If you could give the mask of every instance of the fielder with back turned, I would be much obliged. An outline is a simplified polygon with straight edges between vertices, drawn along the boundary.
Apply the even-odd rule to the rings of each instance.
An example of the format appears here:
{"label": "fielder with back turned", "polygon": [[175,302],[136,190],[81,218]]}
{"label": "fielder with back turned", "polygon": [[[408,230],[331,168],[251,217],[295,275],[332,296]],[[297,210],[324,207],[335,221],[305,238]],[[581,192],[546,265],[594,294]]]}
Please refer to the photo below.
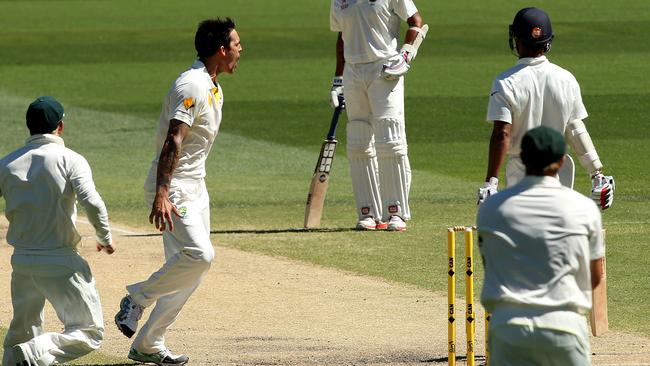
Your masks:
{"label": "fielder with back turned", "polygon": [[[95,230],[97,251],[113,254],[115,247],[110,230],[106,207],[94,184],[90,166],[84,157],[66,147],[63,139],[65,108],[51,96],[43,96],[36,99],[27,109],[26,122],[31,135],[23,146],[0,160],[0,195],[6,199],[5,214],[9,222],[7,241],[14,249],[12,257],[11,294],[13,317],[4,341],[3,366],[18,366],[62,364],[83,356],[99,348],[103,340],[104,328],[101,304],[90,267],[77,250],[81,237],[75,226],[77,201],[84,208],[88,219]],[[63,326],[62,332],[44,332],[44,307],[46,301],[50,302]]]}
{"label": "fielder with back turned", "polygon": [[[499,170],[507,153],[508,159],[506,170],[506,182],[508,187],[512,186],[522,179],[525,174],[525,169],[519,156],[521,140],[524,134],[531,129],[538,126],[546,126],[554,129],[563,135],[576,154],[582,167],[589,173],[592,179],[592,198],[603,211],[612,205],[615,185],[613,177],[602,175],[603,166],[583,121],[588,115],[582,101],[580,88],[574,76],[568,71],[550,62],[545,55],[550,51],[554,35],[549,16],[543,10],[532,7],[519,10],[510,26],[510,48],[520,58],[516,65],[502,73],[494,80],[490,94],[487,115],[487,120],[494,123],[490,141],[488,166],[485,182],[478,192],[478,204],[497,192]],[[572,159],[567,154],[567,161],[558,173],[560,180],[565,186],[573,188],[574,168]]]}
{"label": "fielder with back turned", "polygon": [[503,366],[518,365],[590,365],[589,335],[584,314],[592,307],[591,290],[598,286],[603,277],[603,262],[604,250],[600,211],[592,200],[562,185],[556,177],[566,158],[566,144],[561,134],[552,128],[541,126],[528,131],[522,138],[520,158],[525,167],[525,177],[513,186],[495,195],[480,205],[477,217],[480,249],[484,265],[484,279],[481,301],[486,310],[490,312],[489,341],[490,364]]}

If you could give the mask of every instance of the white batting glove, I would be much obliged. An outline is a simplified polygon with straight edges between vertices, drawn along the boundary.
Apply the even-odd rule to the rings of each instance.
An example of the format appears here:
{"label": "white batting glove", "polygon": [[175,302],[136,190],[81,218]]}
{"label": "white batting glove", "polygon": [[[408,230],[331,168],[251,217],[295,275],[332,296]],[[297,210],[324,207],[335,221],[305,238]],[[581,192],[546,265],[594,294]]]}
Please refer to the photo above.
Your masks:
{"label": "white batting glove", "polygon": [[414,57],[413,53],[409,52],[402,47],[399,54],[390,58],[383,66],[382,71],[382,77],[387,80],[395,80],[407,73],[410,67],[410,63]]}
{"label": "white batting glove", "polygon": [[497,193],[498,182],[498,178],[492,177],[486,182],[484,182],[483,186],[478,189],[477,198],[478,198],[477,205],[481,204],[483,202],[491,196]]}
{"label": "white batting glove", "polygon": [[599,207],[601,210],[605,210],[611,207],[613,203],[615,187],[615,182],[613,176],[604,176],[601,172],[597,172],[592,178],[592,186],[591,197]]}
{"label": "white batting glove", "polygon": [[340,105],[345,106],[345,101],[343,91],[343,76],[334,76],[333,78],[331,90],[330,95],[330,106],[334,109]]}

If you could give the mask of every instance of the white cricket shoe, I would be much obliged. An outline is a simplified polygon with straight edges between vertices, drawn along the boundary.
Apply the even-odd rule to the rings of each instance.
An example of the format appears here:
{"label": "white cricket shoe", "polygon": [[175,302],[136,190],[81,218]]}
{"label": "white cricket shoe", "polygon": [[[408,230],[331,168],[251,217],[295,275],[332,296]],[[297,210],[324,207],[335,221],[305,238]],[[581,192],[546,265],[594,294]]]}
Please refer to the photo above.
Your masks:
{"label": "white cricket shoe", "polygon": [[120,303],[120,309],[115,316],[115,323],[120,331],[129,338],[133,336],[137,330],[138,322],[142,316],[144,309],[144,307],[134,302],[132,298],[128,295],[122,299]]}
{"label": "white cricket shoe", "polygon": [[400,216],[394,215],[395,216],[391,216],[387,226],[387,230],[390,231],[405,231],[407,227],[406,223]]}
{"label": "white cricket shoe", "polygon": [[382,230],[387,228],[387,224],[383,222],[379,221],[376,221],[373,217],[369,216],[358,221],[358,222],[355,229],[361,231],[378,230]]}

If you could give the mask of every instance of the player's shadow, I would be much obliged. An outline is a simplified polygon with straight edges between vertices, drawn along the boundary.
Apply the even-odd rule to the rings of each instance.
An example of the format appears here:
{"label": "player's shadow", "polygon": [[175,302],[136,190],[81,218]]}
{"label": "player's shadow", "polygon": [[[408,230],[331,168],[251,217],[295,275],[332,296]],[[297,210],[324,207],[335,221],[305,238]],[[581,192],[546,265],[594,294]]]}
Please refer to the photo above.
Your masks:
{"label": "player's shadow", "polygon": [[289,233],[317,233],[340,232],[344,232],[355,231],[355,228],[284,228],[282,229],[245,229],[223,230],[215,230],[211,231],[211,234],[266,234]]}
{"label": "player's shadow", "polygon": [[[355,228],[282,228],[280,229],[248,229],[216,230],[209,231],[212,234],[267,234],[290,233],[322,233],[347,232],[356,231]],[[148,237],[161,236],[161,233],[144,233],[140,234],[125,234],[124,237]]]}

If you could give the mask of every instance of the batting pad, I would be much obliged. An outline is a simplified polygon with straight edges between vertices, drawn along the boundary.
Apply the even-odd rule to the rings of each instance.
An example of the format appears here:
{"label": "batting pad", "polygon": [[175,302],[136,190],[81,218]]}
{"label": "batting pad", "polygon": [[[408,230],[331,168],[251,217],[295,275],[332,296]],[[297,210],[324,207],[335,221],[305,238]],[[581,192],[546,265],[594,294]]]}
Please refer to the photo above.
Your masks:
{"label": "batting pad", "polygon": [[377,122],[375,147],[376,146],[379,174],[379,183],[382,190],[382,208],[384,216],[382,220],[387,221],[391,216],[396,215],[401,217],[405,220],[411,219],[410,209],[408,203],[408,199],[411,181],[411,170],[409,160],[407,154],[407,148],[404,123],[396,119],[384,119]]}
{"label": "batting pad", "polygon": [[382,217],[380,193],[379,188],[377,157],[374,146],[374,141],[369,123],[362,121],[350,121],[347,125],[347,150],[350,167],[350,172],[355,199],[357,208],[357,212],[360,219],[367,216],[371,216],[377,219]]}

